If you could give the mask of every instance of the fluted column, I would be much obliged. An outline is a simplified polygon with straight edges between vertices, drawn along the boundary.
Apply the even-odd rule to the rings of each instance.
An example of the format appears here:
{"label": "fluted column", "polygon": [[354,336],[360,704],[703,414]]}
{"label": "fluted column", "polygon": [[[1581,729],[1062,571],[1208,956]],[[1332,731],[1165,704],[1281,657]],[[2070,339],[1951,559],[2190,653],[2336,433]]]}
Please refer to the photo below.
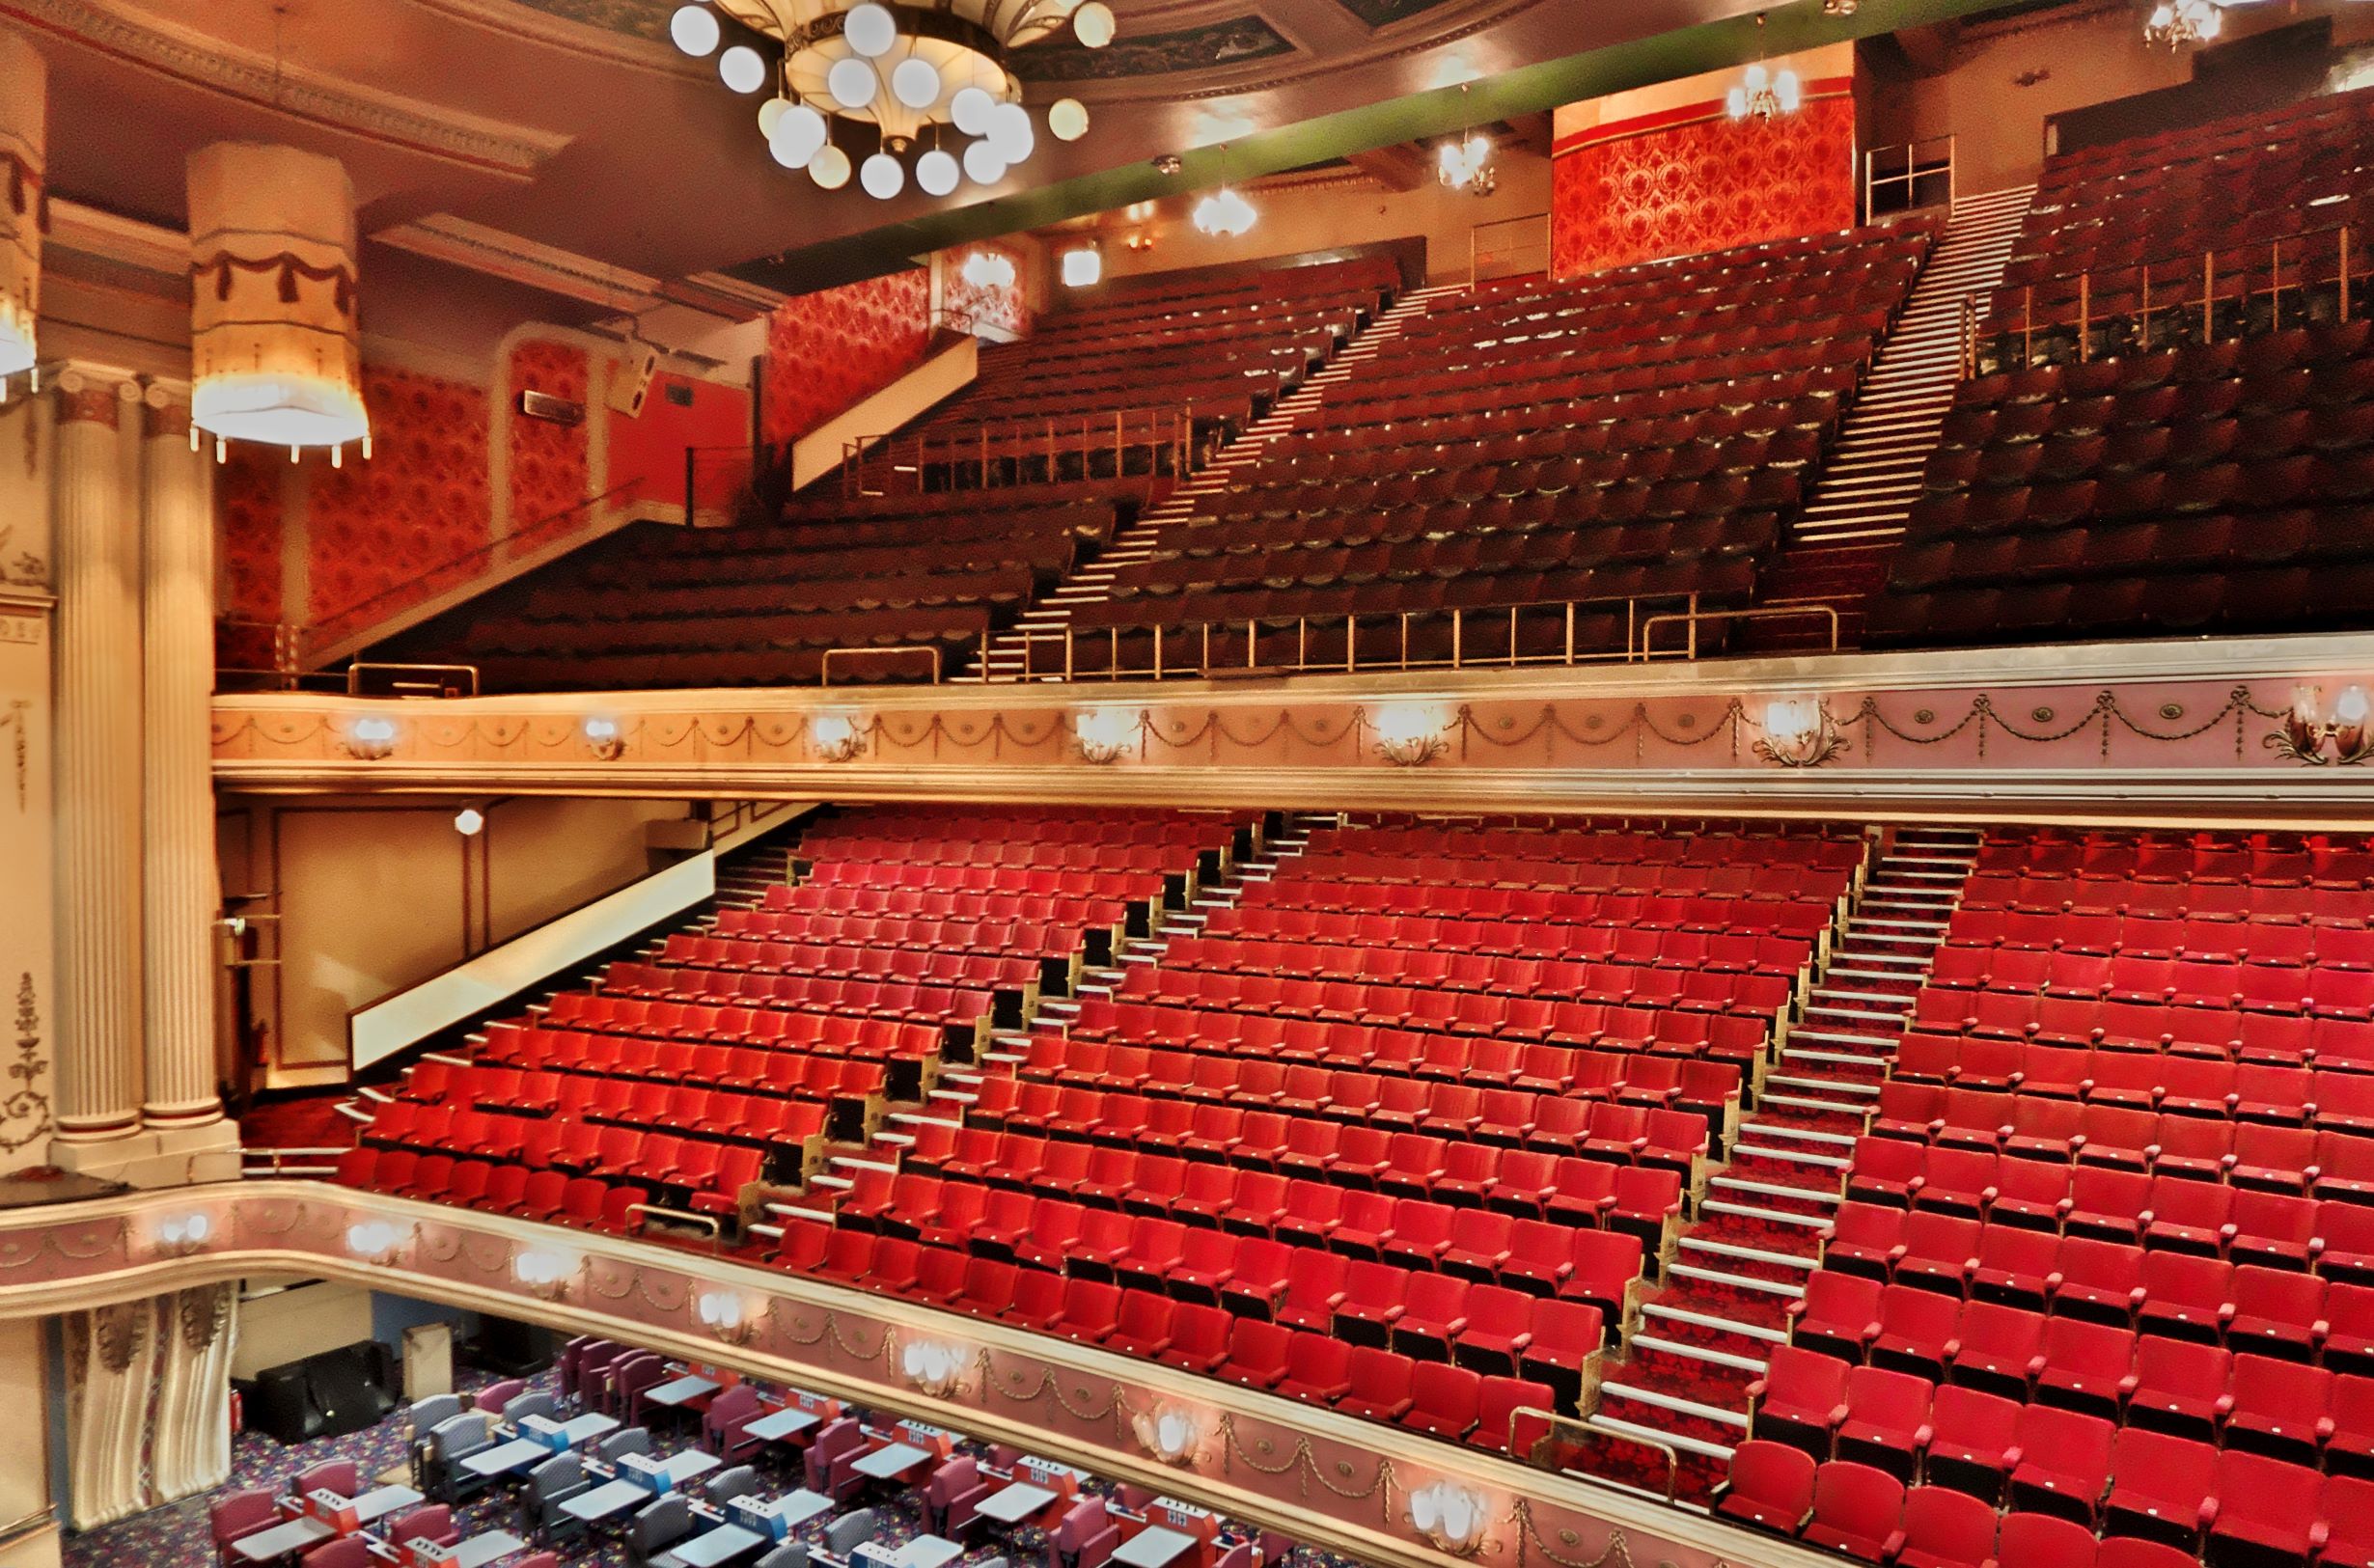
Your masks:
{"label": "fluted column", "polygon": [[152,1129],[197,1126],[221,1119],[214,1043],[215,1004],[211,927],[219,907],[210,769],[209,722],[213,674],[210,462],[190,450],[188,407],[152,386],[144,399],[143,766],[145,788],[141,867],[145,946],[146,1118]]}
{"label": "fluted column", "polygon": [[118,427],[126,411],[117,385],[69,370],[58,382],[54,497],[58,602],[55,662],[58,855],[57,912],[59,988],[57,1160],[82,1168],[91,1147],[138,1133],[143,1093],[141,917],[141,651],[139,527],[121,458]]}

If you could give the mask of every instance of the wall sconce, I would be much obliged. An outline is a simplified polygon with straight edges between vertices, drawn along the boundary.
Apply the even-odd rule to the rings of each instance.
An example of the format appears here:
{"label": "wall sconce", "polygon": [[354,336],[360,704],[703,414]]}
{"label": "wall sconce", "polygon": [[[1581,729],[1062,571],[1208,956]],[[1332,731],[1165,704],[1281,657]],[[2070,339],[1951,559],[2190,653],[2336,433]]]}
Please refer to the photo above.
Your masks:
{"label": "wall sconce", "polygon": [[1106,708],[1080,711],[1073,718],[1074,743],[1084,761],[1098,765],[1110,764],[1121,756],[1138,734],[1140,716],[1123,709]]}
{"label": "wall sconce", "polygon": [[588,748],[596,758],[605,761],[615,760],[623,753],[624,741],[619,723],[614,719],[603,717],[589,717],[582,722],[582,732]]}
{"label": "wall sconce", "polygon": [[2342,689],[2326,716],[2318,713],[2323,688],[2305,685],[2295,688],[2292,707],[2283,717],[2281,729],[2265,737],[2265,744],[2282,756],[2311,765],[2358,766],[2374,756],[2374,731],[2368,730],[2369,698],[2363,686],[2352,684]]}
{"label": "wall sconce", "polygon": [[1845,752],[1849,746],[1819,698],[1775,700],[1767,703],[1763,735],[1751,747],[1755,756],[1792,769],[1820,766]]}
{"label": "wall sconce", "polygon": [[1164,1406],[1155,1410],[1137,1413],[1131,1417],[1133,1434],[1146,1453],[1166,1464],[1183,1467],[1190,1465],[1202,1437],[1201,1422],[1193,1413],[1176,1406]]}
{"label": "wall sconce", "polygon": [[402,1232],[391,1222],[376,1219],[357,1222],[349,1225],[346,1234],[348,1251],[361,1260],[377,1265],[386,1265],[393,1261],[395,1252],[404,1238]]}
{"label": "wall sconce", "polygon": [[1448,1480],[1437,1480],[1409,1494],[1409,1521],[1419,1535],[1437,1548],[1455,1556],[1468,1557],[1477,1554],[1484,1543],[1488,1501],[1480,1493]]}
{"label": "wall sconce", "polygon": [[464,837],[475,837],[483,830],[486,821],[483,813],[474,808],[465,807],[455,813],[454,824],[456,832]]}
{"label": "wall sconce", "polygon": [[393,753],[398,735],[398,727],[393,719],[376,716],[362,716],[349,721],[342,741],[343,748],[354,758],[367,761],[384,758]]}
{"label": "wall sconce", "polygon": [[967,1362],[966,1347],[942,1341],[918,1339],[909,1341],[900,1348],[899,1371],[916,1389],[932,1397],[949,1397],[959,1390]]}
{"label": "wall sconce", "polygon": [[722,1342],[737,1346],[747,1343],[756,1326],[747,1318],[742,1298],[731,1292],[705,1291],[699,1294],[695,1303],[696,1315],[702,1326]]}
{"label": "wall sconce", "polygon": [[1061,274],[1063,283],[1069,288],[1094,287],[1102,278],[1101,253],[1091,244],[1065,251],[1061,257]]}
{"label": "wall sconce", "polygon": [[158,1252],[172,1257],[187,1256],[201,1249],[211,1236],[211,1220],[207,1213],[194,1213],[167,1218],[158,1224],[155,1241]]}
{"label": "wall sconce", "polygon": [[1376,749],[1381,758],[1399,767],[1421,767],[1446,755],[1451,747],[1439,714],[1422,705],[1394,702],[1378,708],[1372,723],[1377,735]]}
{"label": "wall sconce", "polygon": [[841,714],[824,713],[814,716],[810,726],[811,747],[820,759],[829,763],[846,763],[864,755],[867,748],[866,732],[850,717]]}
{"label": "wall sconce", "polygon": [[514,1275],[520,1284],[542,1301],[558,1300],[566,1291],[572,1272],[566,1258],[554,1252],[538,1249],[529,1249],[515,1254],[512,1265]]}

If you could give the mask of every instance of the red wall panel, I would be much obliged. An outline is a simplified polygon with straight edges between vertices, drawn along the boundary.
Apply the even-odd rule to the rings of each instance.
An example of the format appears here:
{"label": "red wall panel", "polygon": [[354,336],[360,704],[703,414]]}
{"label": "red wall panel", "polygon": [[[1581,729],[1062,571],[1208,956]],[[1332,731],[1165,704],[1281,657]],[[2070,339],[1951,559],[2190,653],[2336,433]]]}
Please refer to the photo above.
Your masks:
{"label": "red wall panel", "polygon": [[768,324],[760,436],[770,446],[793,440],[912,369],[924,359],[930,336],[929,273],[919,267],[789,299],[774,313]]}
{"label": "red wall panel", "polygon": [[1552,265],[1560,276],[1851,226],[1856,220],[1854,105],[1849,78],[1808,82],[1801,109],[1768,121],[1729,121],[1720,101],[1591,128],[1567,138],[1556,149],[1553,172]]}

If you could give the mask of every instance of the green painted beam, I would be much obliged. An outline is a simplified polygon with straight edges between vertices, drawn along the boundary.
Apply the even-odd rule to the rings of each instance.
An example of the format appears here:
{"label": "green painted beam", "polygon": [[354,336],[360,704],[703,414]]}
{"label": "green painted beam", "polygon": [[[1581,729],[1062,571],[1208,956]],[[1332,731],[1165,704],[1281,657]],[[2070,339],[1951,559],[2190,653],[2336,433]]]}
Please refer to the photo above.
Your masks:
{"label": "green painted beam", "polygon": [[[1798,0],[1771,11],[1761,30],[1748,14],[1526,67],[1474,82],[1366,105],[1235,140],[1228,145],[1226,177],[1236,180],[1307,166],[1362,151],[1449,134],[1469,124],[1508,118],[1786,53],[2008,8],[2022,0],[1864,0],[1852,17],[1825,17],[1819,0]],[[1223,179],[1221,150],[1210,147],[1183,151],[1184,167],[1177,176],[1163,176],[1146,160],[969,205],[953,205],[925,215],[730,268],[735,277],[787,292],[805,292],[879,275],[933,251],[1217,184]],[[1567,0],[1575,4],[1622,4],[1624,0]]]}

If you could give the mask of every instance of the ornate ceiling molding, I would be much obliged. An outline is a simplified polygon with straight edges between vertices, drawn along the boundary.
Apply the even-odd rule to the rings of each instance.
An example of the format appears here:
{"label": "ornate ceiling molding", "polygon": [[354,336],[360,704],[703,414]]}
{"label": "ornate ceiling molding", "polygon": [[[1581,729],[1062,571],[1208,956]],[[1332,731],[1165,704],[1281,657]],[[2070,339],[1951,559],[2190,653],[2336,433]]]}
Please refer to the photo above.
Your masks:
{"label": "ornate ceiling molding", "polygon": [[183,83],[357,136],[523,180],[569,144],[567,136],[473,115],[292,65],[276,65],[268,55],[233,46],[196,29],[165,21],[114,0],[5,0],[1,10],[35,27]]}
{"label": "ornate ceiling molding", "polygon": [[376,242],[470,270],[621,313],[648,310],[661,301],[661,280],[554,246],[547,245],[449,213],[440,212],[376,232],[371,237]]}

